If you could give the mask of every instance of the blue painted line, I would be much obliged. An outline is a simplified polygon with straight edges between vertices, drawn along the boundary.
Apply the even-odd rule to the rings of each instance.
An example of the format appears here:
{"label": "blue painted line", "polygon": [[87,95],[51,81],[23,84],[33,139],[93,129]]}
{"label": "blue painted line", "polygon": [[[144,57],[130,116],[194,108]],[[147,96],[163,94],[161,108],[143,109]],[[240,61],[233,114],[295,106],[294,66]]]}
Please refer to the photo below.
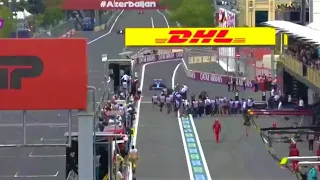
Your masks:
{"label": "blue painted line", "polygon": [[199,146],[199,145],[195,137],[195,132],[193,127],[191,123],[191,121],[189,117],[182,117],[181,119],[183,131],[184,133],[183,132],[186,141],[187,149],[189,157],[189,161],[191,165],[192,169],[192,173],[195,180],[209,180],[205,170],[203,160],[200,153]]}

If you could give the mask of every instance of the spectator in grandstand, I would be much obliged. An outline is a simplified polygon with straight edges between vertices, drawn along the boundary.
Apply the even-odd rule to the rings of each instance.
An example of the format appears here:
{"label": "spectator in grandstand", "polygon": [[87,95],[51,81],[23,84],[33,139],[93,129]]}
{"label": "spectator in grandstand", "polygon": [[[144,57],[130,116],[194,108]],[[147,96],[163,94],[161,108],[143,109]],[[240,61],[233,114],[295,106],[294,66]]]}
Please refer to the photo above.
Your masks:
{"label": "spectator in grandstand", "polygon": [[299,10],[301,7],[302,6],[298,4],[298,5],[292,2],[288,3],[290,4],[285,4],[277,5],[277,10]]}
{"label": "spectator in grandstand", "polygon": [[320,61],[317,47],[310,44],[310,43],[298,41],[293,39],[289,42],[291,42],[288,47],[286,53],[292,56],[300,61],[304,63],[304,64],[319,70],[320,68]]}

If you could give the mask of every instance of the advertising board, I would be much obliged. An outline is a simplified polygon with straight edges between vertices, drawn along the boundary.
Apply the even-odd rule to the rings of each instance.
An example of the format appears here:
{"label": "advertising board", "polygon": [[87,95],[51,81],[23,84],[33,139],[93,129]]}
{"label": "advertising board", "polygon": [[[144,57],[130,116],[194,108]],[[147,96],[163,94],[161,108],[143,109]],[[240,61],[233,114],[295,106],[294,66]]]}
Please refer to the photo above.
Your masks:
{"label": "advertising board", "polygon": [[130,10],[137,9],[135,10],[152,9],[162,9],[159,4],[157,0],[64,0],[62,6],[63,10],[120,10],[124,9],[126,10]]}
{"label": "advertising board", "polygon": [[[222,84],[226,84],[230,80],[230,76],[217,74],[204,72],[189,70],[183,60],[182,60],[184,67],[186,75],[190,78],[197,81],[202,81],[206,82]],[[145,56],[136,58],[135,61],[136,64],[141,64],[150,62],[161,61],[165,61],[183,58],[183,52],[173,52],[171,53]],[[238,86],[242,86],[242,81],[241,77],[239,77],[236,82]],[[250,88],[251,88],[253,83],[250,82],[246,83],[246,86]]]}
{"label": "advertising board", "polygon": [[[263,27],[259,28],[125,28],[125,46],[167,46],[171,47],[192,46],[223,46],[227,47],[240,46],[275,46],[276,43],[275,30],[274,28]],[[261,36],[263,33],[263,39]]]}
{"label": "advertising board", "polygon": [[0,39],[1,48],[0,55],[0,100],[1,98],[0,110],[46,110],[79,109],[86,109],[87,105],[87,58],[86,39]]}

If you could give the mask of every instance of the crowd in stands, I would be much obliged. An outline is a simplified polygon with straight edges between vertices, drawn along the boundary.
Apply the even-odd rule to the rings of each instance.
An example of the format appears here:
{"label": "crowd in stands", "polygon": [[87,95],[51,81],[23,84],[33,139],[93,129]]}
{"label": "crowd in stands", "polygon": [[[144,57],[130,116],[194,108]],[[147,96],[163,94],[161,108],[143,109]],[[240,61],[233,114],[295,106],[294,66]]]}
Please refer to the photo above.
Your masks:
{"label": "crowd in stands", "polygon": [[290,3],[288,4],[281,4],[276,6],[277,10],[299,10],[301,9],[301,5],[300,4]]}
{"label": "crowd in stands", "polygon": [[[297,59],[302,62],[309,67],[311,67],[320,70],[320,61],[318,53],[318,49],[316,45],[312,45],[310,42],[289,36],[289,45],[285,51],[285,53]],[[293,3],[277,5],[276,9],[280,12],[287,11],[297,10],[301,10],[301,4],[291,2]],[[298,12],[299,17],[300,17],[300,13]],[[284,17],[280,18],[283,19],[283,18]]]}
{"label": "crowd in stands", "polygon": [[320,60],[317,47],[305,41],[299,40],[299,41],[291,37],[289,45],[286,50],[286,53],[302,62],[306,65],[313,68],[320,70]]}

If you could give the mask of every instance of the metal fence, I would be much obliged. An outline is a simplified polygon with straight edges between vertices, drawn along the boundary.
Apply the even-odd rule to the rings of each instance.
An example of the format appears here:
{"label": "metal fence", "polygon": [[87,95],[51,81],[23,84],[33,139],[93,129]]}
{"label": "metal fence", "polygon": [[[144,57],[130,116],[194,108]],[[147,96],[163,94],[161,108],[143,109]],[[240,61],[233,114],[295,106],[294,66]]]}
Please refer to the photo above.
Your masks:
{"label": "metal fence", "polygon": [[35,37],[59,37],[63,35],[74,28],[76,24],[76,21],[73,19],[70,20],[65,22],[62,22],[58,25],[50,29],[45,31],[41,31],[41,32],[35,34]]}
{"label": "metal fence", "polygon": [[[75,19],[71,19],[71,20],[63,22],[60,22],[59,25],[55,26],[48,30],[44,30],[40,32],[35,34],[35,37],[47,37],[45,38],[52,37],[60,37],[65,34],[69,31],[73,29],[77,29],[76,27],[78,26],[76,21]],[[111,18],[113,14],[119,12],[117,11],[109,11],[107,12],[106,12],[101,15],[101,19],[98,21],[96,21],[96,26],[107,23],[110,18]]]}

